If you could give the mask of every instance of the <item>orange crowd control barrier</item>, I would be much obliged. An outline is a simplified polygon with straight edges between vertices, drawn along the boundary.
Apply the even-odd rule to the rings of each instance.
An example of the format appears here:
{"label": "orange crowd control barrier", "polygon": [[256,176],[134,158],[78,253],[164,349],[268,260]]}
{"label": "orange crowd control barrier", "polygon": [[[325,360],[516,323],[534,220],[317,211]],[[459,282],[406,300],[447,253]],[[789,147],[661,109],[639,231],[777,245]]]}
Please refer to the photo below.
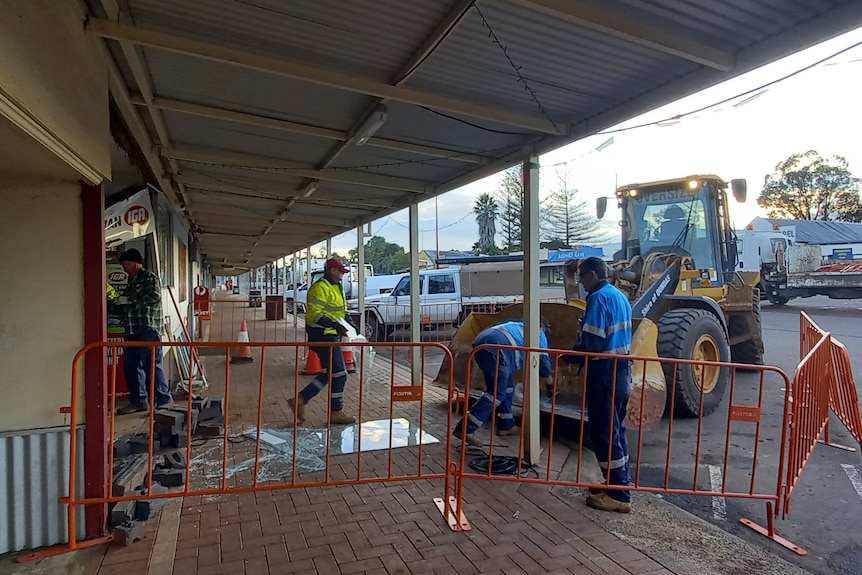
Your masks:
{"label": "orange crowd control barrier", "polygon": [[[322,486],[351,485],[399,481],[442,480],[448,494],[452,468],[450,449],[451,413],[432,419],[428,417],[428,404],[458,401],[458,393],[453,386],[451,393],[421,384],[433,374],[427,374],[428,351],[448,355],[446,347],[435,343],[390,343],[387,348],[409,348],[421,361],[410,370],[390,362],[369,362],[370,344],[356,342],[357,376],[349,376],[344,395],[345,410],[356,415],[356,426],[335,425],[331,420],[332,372],[330,364],[328,385],[305,408],[305,417],[312,420],[314,427],[302,427],[298,411],[287,409],[272,410],[273,401],[299,400],[301,390],[312,380],[300,376],[300,349],[305,342],[249,344],[259,349],[260,367],[230,364],[229,354],[234,342],[182,342],[185,346],[221,350],[221,358],[205,353],[223,366],[223,429],[202,445],[188,430],[176,448],[185,453],[181,488],[168,493],[153,493],[156,471],[146,473],[144,493],[115,493],[114,453],[110,452],[104,496],[100,497],[80,497],[77,486],[86,479],[77,472],[76,435],[78,431],[80,375],[83,356],[92,349],[106,349],[106,356],[116,356],[121,347],[156,345],[151,342],[116,343],[104,342],[87,345],[77,353],[72,363],[71,404],[60,410],[68,416],[71,436],[68,494],[59,501],[67,505],[69,544],[19,556],[21,562],[111,541],[111,536],[79,542],[76,517],[80,506],[155,499]],[[154,442],[158,410],[151,406],[147,418],[146,470],[152,470],[159,459]],[[467,523],[455,521],[450,499],[437,498],[442,517],[467,529]],[[172,408],[192,422],[193,399],[191,394]],[[112,399],[108,430],[110,442],[114,439],[116,405]],[[321,453],[306,454],[307,445],[326,444]],[[116,368],[109,372],[109,388],[116,386]],[[212,382],[217,378],[218,366],[207,366]],[[315,344],[330,347],[340,346],[338,341]],[[155,384],[152,376],[148,382],[151,398]],[[172,342],[160,342],[161,346],[181,345]]]}
{"label": "orange crowd control barrier", "polygon": [[[109,541],[110,537],[78,542],[75,517],[81,505],[103,505],[121,501],[391,481],[442,480],[442,496],[434,500],[449,527],[456,531],[470,529],[463,500],[465,480],[517,481],[612,490],[623,488],[582,475],[586,419],[580,416],[575,476],[560,477],[559,446],[554,445],[555,421],[560,416],[559,393],[579,393],[581,415],[588,410],[583,388],[593,357],[638,363],[633,389],[645,389],[649,364],[657,364],[668,377],[667,416],[647,421],[646,394],[635,392],[629,400],[631,491],[746,499],[766,503],[766,527],[743,518],[741,522],[802,555],[806,551],[776,535],[775,517],[789,513],[790,500],[806,464],[826,428],[830,405],[849,426],[859,425],[859,407],[849,389],[853,376],[845,349],[805,316],[801,317],[800,349],[805,351],[792,380],[779,368],[728,363],[517,348],[532,355],[550,352],[554,367],[553,384],[540,399],[525,393],[523,409],[528,412],[531,401],[540,401],[551,426],[544,454],[523,467],[527,431],[499,438],[494,433],[496,403],[485,427],[491,438],[481,456],[486,468],[477,470],[467,458],[466,438],[453,439],[454,412],[469,413],[469,391],[454,381],[452,354],[440,343],[354,343],[358,375],[349,377],[344,402],[357,417],[356,435],[347,438],[344,426],[332,425],[330,405],[332,381],[305,410],[304,416],[315,421],[317,428],[302,428],[298,411],[272,406],[289,399],[296,406],[301,388],[311,380],[300,378],[301,342],[251,342],[248,346],[259,348],[260,367],[230,364],[231,342],[160,342],[164,346],[180,345],[212,349],[221,356],[207,354],[211,381],[223,366],[224,402],[223,428],[204,454],[187,433],[180,447],[186,454],[183,489],[165,494],[152,494],[153,476],[148,473],[146,494],[117,495],[107,489],[113,482],[113,454],[109,461],[109,480],[103,497],[79,497],[76,488],[82,478],[76,473],[80,360],[86,352],[101,347],[109,358],[115,358],[122,347],[156,345],[151,342],[89,344],[76,354],[72,367],[71,404],[60,411],[69,415],[70,433],[69,492],[60,502],[67,505],[69,544],[18,558],[27,560]],[[699,381],[713,373],[727,377],[726,399],[711,413],[684,421],[676,416],[678,374],[691,370]],[[362,451],[362,429],[375,425],[374,417],[385,417],[391,431],[397,418],[405,419],[408,436],[402,443],[410,448],[395,455],[393,438],[378,451]],[[426,373],[429,352],[448,358],[447,389],[426,385],[435,373]],[[419,360],[407,368],[392,361],[380,361],[369,367],[372,347],[389,349],[390,358],[400,347]],[[511,475],[498,475],[493,470],[494,456],[502,453],[516,460]],[[310,465],[299,435],[310,433],[323,450]],[[568,354],[586,357],[583,373],[573,375],[561,359]],[[427,417],[427,405],[433,401],[449,404],[444,421]],[[287,466],[268,474],[274,458],[284,456]],[[116,386],[116,364],[109,363],[109,392]],[[151,470],[156,456],[152,440],[147,447],[147,464]],[[147,422],[150,438],[154,438],[155,412],[151,407]],[[191,462],[205,460],[212,466],[208,473],[194,467]],[[781,419],[780,427],[762,426],[765,417]],[[192,413],[192,397],[183,401],[186,418]],[[713,392],[700,385],[700,405]],[[426,426],[440,441],[424,442]],[[764,398],[775,398],[781,388],[787,392],[780,401],[764,402]],[[114,418],[111,414],[107,442],[114,439]],[[498,363],[502,346],[482,346],[477,349],[497,349]],[[717,421],[704,429],[704,416]],[[115,413],[115,395],[111,393],[111,413]],[[470,381],[471,357],[465,381]],[[344,445],[357,447],[346,454]],[[317,345],[341,346],[336,342]]]}

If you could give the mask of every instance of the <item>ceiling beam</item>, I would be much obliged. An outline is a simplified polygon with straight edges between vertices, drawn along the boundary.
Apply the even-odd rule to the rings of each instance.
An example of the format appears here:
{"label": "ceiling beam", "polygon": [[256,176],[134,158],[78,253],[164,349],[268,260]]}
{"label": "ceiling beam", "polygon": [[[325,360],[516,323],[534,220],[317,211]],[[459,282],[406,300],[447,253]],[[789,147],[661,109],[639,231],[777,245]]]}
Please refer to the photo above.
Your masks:
{"label": "ceiling beam", "polygon": [[293,162],[234,152],[217,152],[184,148],[169,148],[159,151],[163,157],[186,161],[215,165],[278,173],[283,175],[344,183],[416,193],[425,193],[430,185],[420,181],[366,173],[353,170],[337,170],[333,169],[321,170],[297,167]]}
{"label": "ceiling beam", "polygon": [[[292,198],[298,198],[300,204],[306,202],[299,192],[291,189],[286,191],[282,188],[266,187],[255,185],[253,189],[208,179],[204,177],[196,177],[180,176],[176,179],[182,182],[191,190],[197,190],[204,193],[208,192],[221,193],[247,197],[254,200],[271,201],[282,201]],[[375,208],[387,208],[392,206],[392,202],[387,202],[386,197],[363,198],[351,193],[340,192],[326,189],[320,189],[312,196],[318,200],[325,200],[335,205],[340,203]]]}
{"label": "ceiling beam", "polygon": [[323,69],[278,58],[218,45],[145,28],[130,26],[103,19],[90,19],[86,25],[86,30],[94,35],[119,41],[127,41],[164,50],[296,79],[337,89],[358,93],[481,119],[516,127],[540,133],[560,135],[559,131],[545,118],[527,115],[409,88],[396,86],[358,76]]}
{"label": "ceiling beam", "polygon": [[733,55],[696,41],[682,37],[679,32],[671,29],[652,25],[632,17],[625,16],[617,10],[584,0],[505,0],[509,3],[621,39],[644,46],[722,71],[730,71],[734,66],[734,59]]}
{"label": "ceiling beam", "polygon": [[[147,106],[165,110],[266,128],[291,133],[345,142],[349,139],[348,132],[315,126],[256,114],[252,114],[167,98],[153,97],[149,103],[143,96],[136,95],[131,97],[133,103],[140,106]],[[478,155],[465,153],[457,151],[376,137],[372,137],[364,145],[369,146],[406,152],[474,164],[486,163],[491,159]]]}

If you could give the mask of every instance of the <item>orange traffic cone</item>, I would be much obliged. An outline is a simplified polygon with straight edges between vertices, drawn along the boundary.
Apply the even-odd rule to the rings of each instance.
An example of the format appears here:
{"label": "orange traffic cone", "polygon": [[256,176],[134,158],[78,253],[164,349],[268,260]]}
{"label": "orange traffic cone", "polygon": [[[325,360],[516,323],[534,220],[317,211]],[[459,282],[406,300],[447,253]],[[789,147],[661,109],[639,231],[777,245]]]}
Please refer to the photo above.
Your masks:
{"label": "orange traffic cone", "polygon": [[315,375],[323,373],[324,371],[319,357],[313,350],[309,349],[307,355],[305,368],[301,372],[302,375]]}
{"label": "orange traffic cone", "polygon": [[348,346],[343,348],[343,357],[346,369],[350,373],[356,373],[356,366],[354,356],[353,348]]}
{"label": "orange traffic cone", "polygon": [[249,343],[249,339],[246,320],[243,319],[237,342],[246,345],[235,346],[233,354],[231,358],[231,363],[250,363],[254,361]]}

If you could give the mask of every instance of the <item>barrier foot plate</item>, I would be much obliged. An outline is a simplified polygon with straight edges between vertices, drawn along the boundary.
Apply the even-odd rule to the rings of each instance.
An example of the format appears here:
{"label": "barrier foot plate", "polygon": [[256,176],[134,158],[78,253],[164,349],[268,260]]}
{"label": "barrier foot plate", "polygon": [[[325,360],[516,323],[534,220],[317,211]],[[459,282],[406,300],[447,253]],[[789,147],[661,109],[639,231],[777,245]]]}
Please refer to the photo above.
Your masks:
{"label": "barrier foot plate", "polygon": [[452,531],[466,531],[473,530],[462,509],[459,517],[456,518],[455,514],[457,509],[455,497],[449,496],[449,511],[447,517],[444,500],[443,498],[434,498],[435,503],[447,522]]}
{"label": "barrier foot plate", "polygon": [[818,439],[818,443],[824,444],[830,447],[851,452],[855,452],[857,450],[853,447],[847,446],[839,444],[834,443],[820,439]]}
{"label": "barrier foot plate", "polygon": [[108,543],[114,540],[114,535],[107,536],[78,542],[73,548],[68,545],[59,545],[33,552],[22,554],[17,557],[17,562],[22,563],[34,560],[41,559],[100,545]]}
{"label": "barrier foot plate", "polygon": [[744,525],[788,549],[802,556],[807,555],[807,550],[774,533],[770,535],[769,530],[766,528],[746,518],[742,518],[738,521]]}

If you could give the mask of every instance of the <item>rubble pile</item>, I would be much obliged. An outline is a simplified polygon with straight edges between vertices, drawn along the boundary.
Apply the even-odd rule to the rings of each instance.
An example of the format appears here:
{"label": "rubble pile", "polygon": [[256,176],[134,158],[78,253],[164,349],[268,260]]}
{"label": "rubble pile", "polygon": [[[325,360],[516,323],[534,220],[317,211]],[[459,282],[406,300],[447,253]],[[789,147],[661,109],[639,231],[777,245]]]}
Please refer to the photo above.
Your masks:
{"label": "rubble pile", "polygon": [[[186,449],[190,435],[194,438],[222,437],[224,430],[223,398],[193,398],[191,413],[180,404],[167,408],[156,409],[154,413],[152,447],[154,464],[152,470],[148,470],[150,440],[147,434],[139,434],[116,439],[113,446],[114,457],[112,497],[139,497],[147,495],[168,495],[171,489],[183,486],[186,480]],[[163,507],[168,498],[164,497],[155,499],[129,499],[112,504],[110,510],[110,521],[116,542],[122,545],[129,545],[143,537],[143,524]],[[153,488],[147,490],[151,474]]]}

